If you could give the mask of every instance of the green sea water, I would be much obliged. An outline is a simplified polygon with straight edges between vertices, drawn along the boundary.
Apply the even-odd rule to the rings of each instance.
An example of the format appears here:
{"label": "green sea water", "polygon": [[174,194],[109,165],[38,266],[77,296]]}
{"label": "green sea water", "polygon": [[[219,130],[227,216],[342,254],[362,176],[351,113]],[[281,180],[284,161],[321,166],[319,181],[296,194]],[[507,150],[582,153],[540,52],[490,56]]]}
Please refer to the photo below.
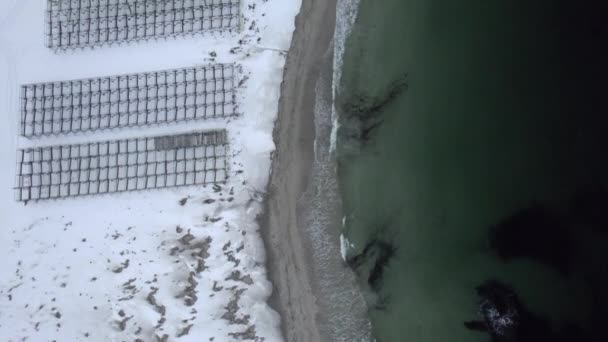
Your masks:
{"label": "green sea water", "polygon": [[608,166],[605,150],[605,90],[601,80],[605,79],[604,27],[597,23],[597,8],[557,1],[518,1],[362,0],[358,19],[347,42],[338,102],[341,127],[338,132],[339,179],[346,220],[342,231],[354,247],[348,252],[351,257],[360,253],[369,241],[380,240],[394,247],[394,254],[385,266],[379,288],[371,289],[367,281],[372,261],[357,268],[362,288],[367,294],[374,334],[379,342],[400,341],[427,342],[489,341],[487,334],[466,329],[462,322],[478,318],[475,287],[491,277],[512,285],[529,309],[557,325],[567,320],[586,329],[593,325],[594,303],[606,299],[591,290],[590,277],[604,278],[607,242],[603,234],[582,229],[574,234],[578,246],[575,271],[567,276],[531,259],[501,260],[488,245],[488,228],[511,214],[536,202],[565,213],[573,196],[583,189],[606,185]]}

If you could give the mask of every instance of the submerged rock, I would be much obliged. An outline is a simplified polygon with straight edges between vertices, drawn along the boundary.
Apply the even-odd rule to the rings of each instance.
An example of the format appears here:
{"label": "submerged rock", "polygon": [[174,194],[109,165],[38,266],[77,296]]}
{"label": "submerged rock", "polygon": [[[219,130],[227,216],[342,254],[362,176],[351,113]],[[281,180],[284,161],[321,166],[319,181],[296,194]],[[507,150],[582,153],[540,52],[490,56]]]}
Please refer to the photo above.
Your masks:
{"label": "submerged rock", "polygon": [[465,322],[466,327],[473,330],[486,331],[497,341],[515,341],[513,338],[517,337],[517,332],[520,322],[520,314],[522,307],[515,293],[507,286],[495,280],[491,280],[477,287],[477,293],[481,299],[479,303],[479,314],[483,320]]}
{"label": "submerged rock", "polygon": [[552,325],[550,321],[529,311],[521,301],[513,289],[497,280],[489,280],[476,288],[477,293],[480,298],[479,305],[479,313],[480,319],[464,322],[465,328],[489,333],[493,342],[561,342],[584,341],[601,341],[596,338],[587,335],[575,324],[571,322],[560,322],[562,326]]}

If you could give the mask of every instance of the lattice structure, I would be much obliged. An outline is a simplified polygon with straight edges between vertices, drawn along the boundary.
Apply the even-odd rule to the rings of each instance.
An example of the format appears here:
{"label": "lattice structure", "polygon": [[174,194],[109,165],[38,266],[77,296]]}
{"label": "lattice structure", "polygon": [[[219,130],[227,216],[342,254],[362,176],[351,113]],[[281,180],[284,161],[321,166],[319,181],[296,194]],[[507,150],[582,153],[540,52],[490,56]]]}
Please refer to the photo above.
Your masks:
{"label": "lattice structure", "polygon": [[190,133],[179,135],[99,142],[76,145],[65,145],[18,150],[16,196],[17,201],[39,200],[86,195],[192,185],[203,185],[227,181],[227,154],[228,146],[226,130]]}
{"label": "lattice structure", "polygon": [[219,64],[215,65],[117,76],[25,85],[21,89],[21,120],[20,135],[29,137],[112,128],[127,127],[232,116],[236,114],[235,95],[235,66],[231,64]]}
{"label": "lattice structure", "polygon": [[62,49],[98,45],[108,43],[190,34],[208,31],[228,30],[237,29],[239,24],[240,0],[47,0],[46,39],[48,48]]}

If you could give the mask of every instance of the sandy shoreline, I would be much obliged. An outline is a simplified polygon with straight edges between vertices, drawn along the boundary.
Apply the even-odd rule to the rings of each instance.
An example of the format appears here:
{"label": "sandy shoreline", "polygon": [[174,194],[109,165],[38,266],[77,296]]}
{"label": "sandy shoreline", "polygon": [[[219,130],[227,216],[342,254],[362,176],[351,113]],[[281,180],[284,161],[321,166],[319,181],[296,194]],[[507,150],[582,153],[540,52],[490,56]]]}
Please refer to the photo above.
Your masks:
{"label": "sandy shoreline", "polygon": [[266,246],[268,273],[275,288],[270,303],[281,315],[283,335],[288,342],[298,341],[307,342],[321,341],[321,336],[316,318],[318,311],[312,277],[312,260],[310,242],[304,234],[298,210],[298,199],[302,197],[308,185],[314,156],[313,148],[315,137],[314,117],[315,89],[319,77],[322,61],[331,45],[335,26],[336,0],[303,0],[301,10],[296,19],[296,28],[286,62],[280,100],[278,117],[274,130],[274,140],[277,148],[274,154],[265,213],[261,220],[262,234]]}

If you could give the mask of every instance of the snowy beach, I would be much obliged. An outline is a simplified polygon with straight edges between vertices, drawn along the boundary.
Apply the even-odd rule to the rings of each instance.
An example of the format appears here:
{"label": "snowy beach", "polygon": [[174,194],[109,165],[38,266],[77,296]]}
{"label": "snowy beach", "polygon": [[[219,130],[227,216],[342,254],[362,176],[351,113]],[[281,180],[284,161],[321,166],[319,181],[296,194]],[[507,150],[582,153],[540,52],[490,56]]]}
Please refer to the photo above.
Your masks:
{"label": "snowy beach", "polygon": [[331,112],[334,52],[333,42],[336,19],[336,1],[324,1],[304,0],[296,22],[296,29],[288,57],[279,107],[279,116],[274,134],[277,150],[273,158],[273,171],[268,192],[269,198],[266,211],[262,221],[263,233],[267,247],[270,277],[275,287],[271,303],[281,313],[283,333],[288,341],[368,341],[368,323],[365,317],[366,308],[357,288],[352,273],[345,265],[340,255],[339,232],[339,204],[335,201],[336,189],[335,170],[330,153]]}
{"label": "snowy beach", "polygon": [[[0,246],[6,253],[0,264],[0,334],[6,341],[202,341],[282,341],[279,315],[266,304],[272,290],[265,267],[266,255],[256,219],[261,212],[270,173],[271,155],[275,148],[272,133],[278,110],[279,91],[286,56],[300,4],[297,0],[241,1],[240,31],[217,32],[64,51],[53,51],[45,47],[45,0],[3,1],[0,5],[0,109],[5,117],[0,152],[4,165],[0,172],[2,229],[0,233]],[[157,125],[72,133],[35,138],[19,137],[21,85],[206,66],[217,63],[235,63],[235,72],[237,116]],[[17,202],[14,196],[17,149],[141,138],[220,129],[227,130],[227,182],[153,190],[70,197],[65,199]]]}

